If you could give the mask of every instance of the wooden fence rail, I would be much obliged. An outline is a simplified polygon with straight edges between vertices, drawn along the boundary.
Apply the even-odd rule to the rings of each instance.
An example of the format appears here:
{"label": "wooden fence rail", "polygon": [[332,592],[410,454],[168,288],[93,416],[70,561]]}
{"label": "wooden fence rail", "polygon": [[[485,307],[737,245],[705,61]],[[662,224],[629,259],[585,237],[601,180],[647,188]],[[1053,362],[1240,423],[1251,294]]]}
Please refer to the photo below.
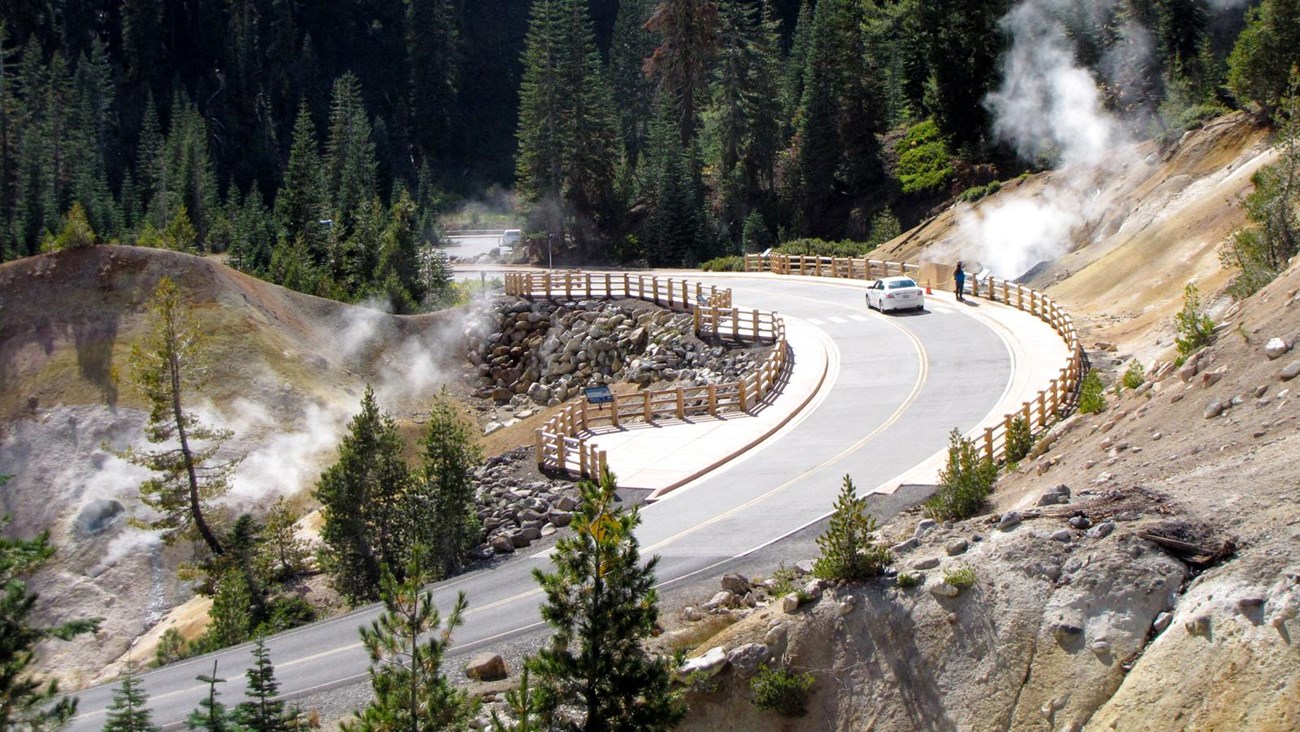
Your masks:
{"label": "wooden fence rail", "polygon": [[[1073,322],[1064,309],[1044,294],[1016,283],[991,277],[981,280],[968,276],[965,287],[975,296],[983,296],[1031,314],[1049,324],[1065,343],[1069,351],[1066,362],[1048,386],[1014,412],[1008,414],[995,426],[984,430],[976,442],[988,459],[997,462],[1006,460],[1006,436],[1014,419],[1021,416],[1034,432],[1043,430],[1074,407],[1084,371],[1083,349]],[[920,265],[855,258],[819,257],[773,254],[767,255],[745,255],[745,271],[857,279],[873,279],[885,276],[919,273]]]}
{"label": "wooden fence rail", "polygon": [[784,322],[776,313],[733,308],[730,290],[672,278],[622,273],[545,272],[541,273],[509,272],[505,278],[506,294],[528,298],[559,299],[641,299],[681,312],[692,312],[696,334],[703,338],[726,338],[743,343],[773,343],[773,350],[755,372],[739,382],[644,391],[634,394],[614,394],[612,402],[598,407],[584,401],[568,404],[536,431],[536,452],[539,466],[595,477],[608,466],[606,452],[597,449],[585,435],[593,428],[667,419],[685,420],[689,418],[731,412],[747,412],[763,401],[782,377],[790,362]]}

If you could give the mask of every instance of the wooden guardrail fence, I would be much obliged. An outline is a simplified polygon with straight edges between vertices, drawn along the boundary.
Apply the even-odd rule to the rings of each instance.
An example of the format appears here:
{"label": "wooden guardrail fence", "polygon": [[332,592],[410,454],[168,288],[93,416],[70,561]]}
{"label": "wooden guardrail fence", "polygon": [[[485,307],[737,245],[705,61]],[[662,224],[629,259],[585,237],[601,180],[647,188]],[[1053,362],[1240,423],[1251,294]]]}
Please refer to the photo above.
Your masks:
{"label": "wooden guardrail fence", "polygon": [[[999,424],[985,429],[977,442],[987,458],[996,462],[1005,460],[1006,436],[1015,417],[1023,417],[1034,432],[1043,430],[1074,406],[1084,370],[1083,349],[1076,329],[1069,315],[1054,301],[1044,294],[1016,283],[991,277],[981,281],[967,277],[967,288],[975,296],[985,296],[1031,314],[1049,324],[1062,339],[1069,350],[1069,356],[1056,377],[1030,401],[1023,402],[1019,410],[1005,415]],[[752,254],[745,257],[745,271],[857,279],[869,279],[920,272],[920,265],[855,258],[820,257],[771,254],[767,256]]]}
{"label": "wooden guardrail fence", "polygon": [[539,465],[596,477],[607,465],[607,456],[582,435],[593,427],[688,417],[730,411],[747,412],[768,396],[790,363],[784,322],[776,313],[732,308],[731,291],[678,279],[626,273],[588,273],[567,271],[562,273],[509,272],[504,280],[507,295],[551,299],[640,299],[693,315],[695,332],[702,337],[728,338],[741,343],[774,343],[773,351],[754,373],[737,382],[659,390],[646,390],[635,394],[613,395],[613,401],[598,408],[583,401],[568,405],[536,432],[536,452]]}

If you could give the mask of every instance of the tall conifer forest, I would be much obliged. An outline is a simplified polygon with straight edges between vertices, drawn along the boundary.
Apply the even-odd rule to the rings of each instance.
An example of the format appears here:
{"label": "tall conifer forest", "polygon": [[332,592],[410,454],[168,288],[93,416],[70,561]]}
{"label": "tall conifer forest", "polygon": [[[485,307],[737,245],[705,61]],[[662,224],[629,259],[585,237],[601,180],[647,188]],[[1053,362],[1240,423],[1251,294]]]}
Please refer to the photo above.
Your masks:
{"label": "tall conifer forest", "polygon": [[[232,266],[301,291],[347,300],[382,298],[405,312],[429,306],[446,275],[446,259],[437,253],[439,215],[497,189],[515,191],[526,238],[552,245],[555,263],[685,266],[799,239],[880,241],[922,220],[943,201],[1053,160],[1023,161],[997,139],[985,97],[1000,86],[1011,0],[148,0],[6,0],[0,4],[0,252],[10,260],[87,240],[225,254]],[[1162,134],[1202,110],[1247,106],[1227,85],[1234,43],[1261,3],[1198,0],[1118,0],[1094,3],[1041,2],[1057,13],[1112,106],[1148,134]],[[1150,49],[1123,69],[1132,83],[1116,84],[1108,52],[1131,40],[1140,27]],[[1266,16],[1287,15],[1287,1],[1262,0]]]}

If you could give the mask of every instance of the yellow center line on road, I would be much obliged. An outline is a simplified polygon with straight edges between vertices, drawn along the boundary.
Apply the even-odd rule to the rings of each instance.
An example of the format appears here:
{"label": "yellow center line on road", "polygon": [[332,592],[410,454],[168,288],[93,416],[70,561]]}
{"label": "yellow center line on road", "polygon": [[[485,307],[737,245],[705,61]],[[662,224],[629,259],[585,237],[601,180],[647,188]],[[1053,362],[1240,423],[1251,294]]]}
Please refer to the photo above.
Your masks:
{"label": "yellow center line on road", "polygon": [[899,420],[918,397],[928,377],[929,365],[927,352],[918,337],[907,329],[889,319],[884,319],[889,326],[896,329],[912,342],[918,359],[918,375],[908,395],[895,411],[874,430],[855,443],[834,456],[806,470],[776,487],[704,522],[666,538],[652,545],[642,548],[643,552],[650,553],[684,537],[714,524],[762,502],[777,494],[790,488],[814,473],[841,460],[848,455],[862,448]]}

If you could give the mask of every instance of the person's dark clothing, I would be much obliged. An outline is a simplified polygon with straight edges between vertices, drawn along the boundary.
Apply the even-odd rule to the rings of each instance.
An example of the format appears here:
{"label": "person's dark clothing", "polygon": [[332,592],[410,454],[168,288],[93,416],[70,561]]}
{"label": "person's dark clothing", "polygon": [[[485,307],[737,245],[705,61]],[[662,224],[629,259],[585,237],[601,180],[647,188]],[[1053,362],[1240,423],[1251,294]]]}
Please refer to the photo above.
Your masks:
{"label": "person's dark clothing", "polygon": [[964,301],[964,289],[965,273],[961,264],[958,264],[954,272],[956,299],[959,301]]}

